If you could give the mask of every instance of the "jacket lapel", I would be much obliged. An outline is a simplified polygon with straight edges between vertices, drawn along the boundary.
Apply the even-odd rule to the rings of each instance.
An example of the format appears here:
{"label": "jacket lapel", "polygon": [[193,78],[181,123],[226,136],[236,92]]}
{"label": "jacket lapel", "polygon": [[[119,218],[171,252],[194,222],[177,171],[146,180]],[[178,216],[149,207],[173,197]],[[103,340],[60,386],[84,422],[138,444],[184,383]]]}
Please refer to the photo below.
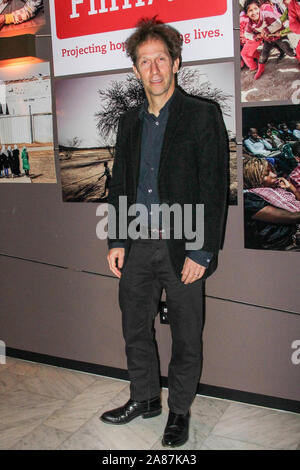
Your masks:
{"label": "jacket lapel", "polygon": [[182,107],[182,100],[183,96],[180,91],[176,88],[174,92],[174,96],[172,102],[170,103],[169,116],[165,132],[163,144],[161,154],[158,175],[159,177],[164,164],[167,159],[170,146],[174,138],[175,133],[178,125],[181,119]]}
{"label": "jacket lapel", "polygon": [[132,164],[135,194],[136,196],[139,175],[141,155],[141,151],[142,129],[142,122],[140,118],[139,119],[139,114],[137,114],[131,130],[131,134],[130,138],[131,140],[130,144],[131,152]]}

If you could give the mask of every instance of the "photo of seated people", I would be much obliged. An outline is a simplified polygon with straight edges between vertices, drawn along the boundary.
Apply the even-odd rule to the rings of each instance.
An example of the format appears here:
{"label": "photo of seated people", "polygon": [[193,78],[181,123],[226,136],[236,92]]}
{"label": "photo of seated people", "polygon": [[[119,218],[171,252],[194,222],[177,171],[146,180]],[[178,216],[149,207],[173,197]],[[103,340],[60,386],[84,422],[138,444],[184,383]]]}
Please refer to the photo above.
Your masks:
{"label": "photo of seated people", "polygon": [[[248,128],[244,127],[243,150],[244,205],[244,220],[245,248],[256,249],[290,251],[300,251],[300,119],[295,121],[271,119],[263,120],[266,107],[261,109],[262,116],[258,117],[257,108],[249,108],[243,110],[244,123],[249,124]],[[289,106],[280,106],[281,116],[286,117]],[[274,107],[268,107],[268,113],[274,117],[281,117],[274,111]],[[295,115],[300,112],[295,105],[293,109]],[[254,128],[253,120],[256,116],[257,123]]]}
{"label": "photo of seated people", "polygon": [[242,102],[256,101],[293,100],[295,81],[299,78],[300,66],[300,1],[294,0],[240,0],[240,52]]}
{"label": "photo of seated people", "polygon": [[45,24],[44,7],[44,0],[0,0],[0,37],[15,36],[23,34],[35,34]]}

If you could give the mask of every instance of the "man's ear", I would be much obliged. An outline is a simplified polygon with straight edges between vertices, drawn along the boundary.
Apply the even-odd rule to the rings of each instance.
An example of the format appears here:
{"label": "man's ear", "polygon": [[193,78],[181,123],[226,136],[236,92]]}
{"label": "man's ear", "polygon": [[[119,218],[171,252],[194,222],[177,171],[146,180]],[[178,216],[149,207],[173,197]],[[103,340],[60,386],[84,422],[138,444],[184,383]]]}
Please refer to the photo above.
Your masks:
{"label": "man's ear", "polygon": [[178,72],[179,68],[180,59],[179,58],[175,59],[175,60],[173,64],[173,72],[174,74]]}
{"label": "man's ear", "polygon": [[135,65],[133,65],[133,70],[136,77],[136,78],[141,79],[141,77]]}

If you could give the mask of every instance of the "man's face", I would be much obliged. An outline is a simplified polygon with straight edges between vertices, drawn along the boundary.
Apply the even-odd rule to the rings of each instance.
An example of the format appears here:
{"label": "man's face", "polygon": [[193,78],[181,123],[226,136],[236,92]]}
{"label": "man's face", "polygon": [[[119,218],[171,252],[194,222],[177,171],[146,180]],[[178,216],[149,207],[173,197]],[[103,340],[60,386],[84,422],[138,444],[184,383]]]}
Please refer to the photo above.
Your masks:
{"label": "man's face", "polygon": [[164,42],[156,39],[150,39],[138,46],[137,53],[137,59],[136,66],[133,67],[136,77],[142,81],[148,99],[157,96],[165,96],[167,100],[173,93],[175,86],[175,74],[178,70],[179,63],[179,59],[176,59],[173,64],[167,48]]}
{"label": "man's face", "polygon": [[257,4],[255,3],[251,3],[253,4],[250,4],[247,11],[247,15],[252,21],[257,22],[258,22],[260,15],[260,10]]}
{"label": "man's face", "polygon": [[253,139],[258,140],[258,132],[256,128],[251,128],[250,131],[250,135]]}

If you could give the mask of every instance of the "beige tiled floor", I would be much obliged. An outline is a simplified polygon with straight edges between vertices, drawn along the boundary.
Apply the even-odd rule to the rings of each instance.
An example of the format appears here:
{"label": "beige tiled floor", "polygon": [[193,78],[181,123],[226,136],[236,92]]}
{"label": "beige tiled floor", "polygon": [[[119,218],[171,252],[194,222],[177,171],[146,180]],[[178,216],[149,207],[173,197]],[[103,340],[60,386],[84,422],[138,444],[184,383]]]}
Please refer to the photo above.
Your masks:
{"label": "beige tiled floor", "polygon": [[[115,426],[102,423],[98,418],[104,411],[124,404],[129,396],[129,387],[127,382],[11,358],[7,358],[7,364],[0,364],[0,449],[22,449],[113,450],[162,449],[161,438],[168,415],[167,398],[167,390],[162,391],[163,411],[161,415],[152,419],[144,420],[140,417],[123,426]],[[201,396],[197,396],[191,409],[190,440],[179,449],[195,450],[220,449],[300,449],[300,415],[281,411]]]}

